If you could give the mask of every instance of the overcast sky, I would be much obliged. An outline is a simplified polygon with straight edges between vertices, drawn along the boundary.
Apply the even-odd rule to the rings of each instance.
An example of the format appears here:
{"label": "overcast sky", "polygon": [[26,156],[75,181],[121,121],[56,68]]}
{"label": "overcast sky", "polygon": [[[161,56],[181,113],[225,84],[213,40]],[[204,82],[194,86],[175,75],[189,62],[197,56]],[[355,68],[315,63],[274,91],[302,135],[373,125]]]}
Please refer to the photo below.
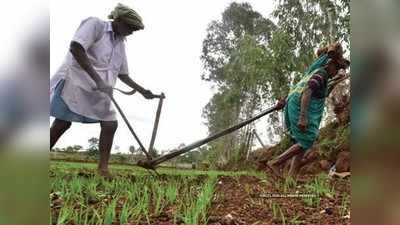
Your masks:
{"label": "overcast sky", "polygon": [[[144,0],[119,1],[113,0],[87,0],[83,1],[73,0],[52,0],[50,5],[51,65],[50,71],[52,76],[61,64],[68,50],[69,43],[75,31],[82,20],[90,16],[94,16],[106,20],[109,13],[115,6],[119,2],[130,6],[142,16],[145,29],[135,33],[127,38],[126,49],[130,75],[136,82],[156,93],[164,92],[166,96],[162,110],[158,132],[155,144],[155,149],[172,149],[183,143],[188,144],[207,136],[207,129],[201,116],[203,107],[207,104],[212,95],[211,85],[201,80],[201,75],[203,71],[201,60],[202,41],[205,37],[208,24],[213,20],[220,20],[222,12],[233,1],[217,0],[174,0],[166,1]],[[151,135],[158,100],[146,100],[139,94],[127,97],[115,92],[115,98],[127,116],[135,131],[147,148]],[[64,134],[55,147],[65,147],[69,145],[82,145],[85,149],[88,145],[88,139],[92,137],[98,137],[100,130],[99,124],[84,124],[74,123],[70,129]],[[126,152],[130,145],[138,146],[123,121],[119,116],[119,127],[115,135],[113,153],[116,145],[120,146],[120,151]],[[251,7],[266,17],[273,11],[273,1],[259,0],[250,0]],[[123,89],[128,89],[122,82],[118,81],[117,86]]]}

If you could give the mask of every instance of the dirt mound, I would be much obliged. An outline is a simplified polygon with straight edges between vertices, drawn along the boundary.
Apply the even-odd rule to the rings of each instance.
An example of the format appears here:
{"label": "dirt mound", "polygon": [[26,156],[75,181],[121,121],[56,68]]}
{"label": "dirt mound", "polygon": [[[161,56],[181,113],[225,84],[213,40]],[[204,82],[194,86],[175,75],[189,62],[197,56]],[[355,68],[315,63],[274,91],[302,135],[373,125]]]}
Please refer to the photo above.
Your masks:
{"label": "dirt mound", "polygon": [[344,152],[341,152],[339,153],[335,164],[336,170],[336,172],[342,173],[340,172],[346,172],[350,171],[350,152],[346,152],[348,151]]}

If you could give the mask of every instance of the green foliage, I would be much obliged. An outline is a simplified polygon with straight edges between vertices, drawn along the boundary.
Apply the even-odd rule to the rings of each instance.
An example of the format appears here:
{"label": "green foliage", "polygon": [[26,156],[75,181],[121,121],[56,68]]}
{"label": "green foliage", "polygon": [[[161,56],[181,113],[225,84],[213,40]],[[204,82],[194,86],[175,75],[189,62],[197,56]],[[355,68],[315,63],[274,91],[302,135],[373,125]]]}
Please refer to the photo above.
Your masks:
{"label": "green foliage", "polygon": [[112,225],[113,222],[116,215],[115,214],[116,200],[113,200],[110,205],[106,208],[105,214],[104,221],[103,225]]}
{"label": "green foliage", "polygon": [[339,213],[341,217],[345,216],[347,214],[350,207],[350,196],[348,195],[344,195],[342,198],[342,199],[340,207]]}
{"label": "green foliage", "polygon": [[127,163],[129,161],[129,157],[127,155],[121,154],[117,154],[113,155],[113,157],[117,162],[122,163]]}
{"label": "green foliage", "polygon": [[311,184],[307,184],[305,185],[305,189],[310,193],[316,195],[316,197],[308,197],[303,199],[306,204],[310,206],[314,206],[315,204],[319,204],[321,197],[324,197],[333,198],[335,194],[335,192],[334,188],[330,186],[328,176],[325,174],[320,174],[315,178]]}
{"label": "green foliage", "polygon": [[[271,33],[274,28],[274,24],[270,20],[266,19],[259,13],[253,10],[249,3],[232,3],[223,13],[221,21],[213,21],[207,31],[207,35],[203,43],[203,53],[201,57],[204,64],[205,72],[202,77],[204,80],[212,82],[217,85],[218,90],[203,110],[203,116],[206,120],[211,134],[238,122],[242,119],[249,118],[259,105],[260,96],[258,84],[265,71],[263,70],[265,57],[265,45],[270,37]],[[244,135],[239,132],[235,132],[211,143],[210,146],[213,151],[219,151],[222,156],[227,160],[232,156],[231,150],[236,146],[240,146],[245,140]]]}
{"label": "green foliage", "polygon": [[303,220],[299,220],[299,216],[296,216],[292,218],[289,222],[290,225],[298,225],[305,224]]}
{"label": "green foliage", "polygon": [[172,204],[173,203],[174,203],[177,197],[177,184],[176,183],[168,185],[165,191],[165,195],[167,202]]}
{"label": "green foliage", "polygon": [[296,187],[297,183],[295,179],[293,177],[289,176],[288,175],[285,179],[283,186],[283,191],[284,193],[288,193],[291,189]]}
{"label": "green foliage", "polygon": [[[169,216],[174,216],[177,224],[179,219],[189,224],[206,224],[210,207],[214,194],[217,176],[236,176],[249,175],[263,177],[259,174],[243,172],[202,171],[159,169],[160,177],[152,177],[143,169],[130,166],[110,165],[113,174],[119,174],[110,181],[95,175],[97,165],[86,163],[50,162],[50,195],[52,219],[56,224],[127,224],[139,222],[145,224],[155,224],[155,218],[163,213],[168,213]],[[62,201],[61,209],[56,203]]]}
{"label": "green foliage", "polygon": [[133,145],[132,145],[130,146],[129,147],[129,151],[131,154],[135,154],[137,151]]}
{"label": "green foliage", "polygon": [[73,148],[75,151],[78,151],[83,149],[84,148],[80,145],[74,145]]}
{"label": "green foliage", "polygon": [[337,131],[337,135],[335,139],[336,144],[339,145],[346,146],[350,146],[350,126],[348,123],[348,125],[341,127],[339,127]]}
{"label": "green foliage", "polygon": [[272,211],[273,218],[276,219],[278,215],[278,211],[280,211],[280,207],[279,204],[273,201],[270,203],[270,207]]}
{"label": "green foliage", "polygon": [[328,138],[324,138],[326,139],[321,140],[318,145],[319,145],[320,148],[325,149],[329,149],[336,145],[338,143],[334,140],[332,140]]}
{"label": "green foliage", "polygon": [[73,146],[67,146],[65,150],[66,152],[71,153],[76,152],[76,151]]}
{"label": "green foliage", "polygon": [[152,148],[154,149],[149,150],[149,153],[152,158],[156,158],[160,155],[157,150],[158,149]]}
{"label": "green foliage", "polygon": [[259,13],[253,10],[249,3],[236,3],[234,2],[223,12],[221,21],[212,21],[207,30],[207,35],[203,43],[203,53],[201,57],[206,71],[202,77],[205,80],[214,81],[221,85],[227,84],[226,79],[229,79],[229,74],[225,69],[226,64],[230,61],[232,52],[236,50],[242,40],[246,36],[251,36],[261,43],[265,43],[271,34],[271,30],[275,27],[271,20],[266,19]]}
{"label": "green foliage", "polygon": [[194,163],[200,161],[202,159],[202,155],[203,153],[199,151],[195,150],[193,151],[191,151],[177,158],[177,161],[183,163]]}
{"label": "green foliage", "polygon": [[210,177],[210,178],[204,186],[202,190],[199,194],[196,201],[192,203],[191,207],[184,213],[183,218],[184,221],[186,225],[194,225],[201,224],[199,223],[203,221],[204,225],[207,218],[207,214],[206,213],[208,208],[210,207],[212,198],[214,193],[214,188],[216,181],[216,177]]}
{"label": "green foliage", "polygon": [[64,206],[61,210],[57,220],[57,225],[59,225],[66,224],[69,219],[71,216],[73,212],[71,208],[65,207]]}
{"label": "green foliage", "polygon": [[286,218],[281,208],[279,208],[279,210],[281,217],[281,221],[282,225],[286,225]]}
{"label": "green foliage", "polygon": [[88,140],[89,144],[89,146],[88,150],[90,155],[98,155],[99,153],[99,139],[94,137],[93,137]]}
{"label": "green foliage", "polygon": [[129,209],[127,204],[125,204],[122,209],[120,215],[120,219],[119,217],[120,224],[127,224],[129,216],[130,212],[131,213]]}

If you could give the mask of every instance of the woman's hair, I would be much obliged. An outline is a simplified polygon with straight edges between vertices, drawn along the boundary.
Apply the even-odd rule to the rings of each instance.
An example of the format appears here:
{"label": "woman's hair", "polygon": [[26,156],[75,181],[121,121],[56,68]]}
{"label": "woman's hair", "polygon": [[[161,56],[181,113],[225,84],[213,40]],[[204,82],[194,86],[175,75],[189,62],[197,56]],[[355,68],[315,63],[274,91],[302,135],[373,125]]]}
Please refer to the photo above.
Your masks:
{"label": "woman's hair", "polygon": [[326,54],[328,53],[328,48],[326,45],[325,47],[319,48],[316,53],[318,59],[321,55]]}
{"label": "woman's hair", "polygon": [[323,47],[319,48],[316,53],[317,57],[318,58],[325,54],[327,54],[329,58],[333,60],[332,62],[334,62],[338,64],[340,66],[345,69],[346,68],[350,65],[350,61],[346,59],[343,58],[343,50],[342,46],[339,42],[335,42],[333,43]]}
{"label": "woman's hair", "polygon": [[332,58],[337,58],[342,57],[343,51],[343,49],[340,43],[339,42],[335,42],[331,44],[323,47],[319,48],[316,53],[317,57],[319,57],[324,54],[330,54],[328,55]]}

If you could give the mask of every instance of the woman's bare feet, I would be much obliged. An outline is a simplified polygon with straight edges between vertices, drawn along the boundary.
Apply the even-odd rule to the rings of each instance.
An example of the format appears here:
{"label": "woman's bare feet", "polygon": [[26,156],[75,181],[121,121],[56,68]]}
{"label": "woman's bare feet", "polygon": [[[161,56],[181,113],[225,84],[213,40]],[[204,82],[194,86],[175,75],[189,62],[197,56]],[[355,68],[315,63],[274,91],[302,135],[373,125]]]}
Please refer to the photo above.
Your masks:
{"label": "woman's bare feet", "polygon": [[272,164],[274,163],[269,162],[267,163],[266,164],[266,168],[276,177],[283,180],[284,179],[280,174],[278,168],[277,168]]}

